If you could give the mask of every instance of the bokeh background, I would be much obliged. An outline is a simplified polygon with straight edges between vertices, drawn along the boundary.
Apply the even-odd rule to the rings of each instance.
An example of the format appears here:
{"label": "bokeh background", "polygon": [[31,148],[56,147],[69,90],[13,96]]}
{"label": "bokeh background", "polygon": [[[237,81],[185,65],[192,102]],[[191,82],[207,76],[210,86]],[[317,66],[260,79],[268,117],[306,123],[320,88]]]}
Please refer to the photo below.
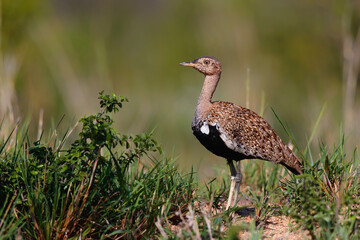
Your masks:
{"label": "bokeh background", "polygon": [[115,0],[50,0],[0,0],[1,6],[0,99],[1,137],[5,137],[16,124],[31,116],[29,132],[31,139],[36,140],[39,114],[43,110],[45,132],[54,127],[65,113],[60,129],[64,131],[74,125],[80,117],[96,113],[98,109],[98,92],[114,93],[128,97],[130,101],[116,117],[116,128],[122,133],[136,133],[154,131],[155,136],[167,154],[176,157],[180,166],[188,170],[192,165],[203,179],[208,179],[215,175],[214,168],[218,166],[226,167],[225,161],[207,152],[192,135],[190,126],[196,103],[203,81],[203,76],[192,69],[178,66],[178,62],[189,61],[204,55],[213,56],[221,60],[223,67],[222,79],[214,96],[214,100],[225,100],[249,107],[259,113],[264,106],[264,116],[287,143],[289,139],[272,112],[271,107],[293,133],[299,146],[305,148],[321,110],[326,106],[312,142],[316,149],[319,141],[331,146],[337,143],[344,130],[350,152],[357,146],[360,135],[358,120],[360,115],[358,87],[360,54],[360,2],[347,0],[299,1],[288,0],[268,1],[231,1],[201,0],[196,1],[136,0],[131,1]]}

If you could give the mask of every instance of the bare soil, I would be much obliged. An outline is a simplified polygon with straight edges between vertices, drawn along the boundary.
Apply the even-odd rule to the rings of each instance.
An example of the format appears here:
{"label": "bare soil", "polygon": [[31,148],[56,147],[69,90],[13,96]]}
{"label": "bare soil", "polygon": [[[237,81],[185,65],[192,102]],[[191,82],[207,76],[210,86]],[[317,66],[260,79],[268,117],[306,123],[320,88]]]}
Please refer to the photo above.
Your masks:
{"label": "bare soil", "polygon": [[[263,232],[263,239],[282,240],[289,240],[306,239],[310,239],[308,235],[304,231],[300,230],[295,230],[295,223],[286,216],[273,216],[275,217],[270,217],[264,227]],[[249,239],[250,235],[248,231],[243,231],[238,234],[239,239]],[[252,219],[252,217],[248,216],[246,217],[239,217],[238,221],[246,222],[250,222]]]}

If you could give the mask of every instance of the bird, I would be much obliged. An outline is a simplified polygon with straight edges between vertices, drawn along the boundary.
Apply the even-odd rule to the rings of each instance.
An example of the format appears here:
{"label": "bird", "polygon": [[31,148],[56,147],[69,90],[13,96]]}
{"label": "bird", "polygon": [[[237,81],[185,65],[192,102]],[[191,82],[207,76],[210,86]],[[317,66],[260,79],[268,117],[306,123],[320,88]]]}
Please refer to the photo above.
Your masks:
{"label": "bird", "polygon": [[[276,164],[281,164],[296,175],[303,173],[303,167],[302,163],[294,153],[279,137],[269,123],[253,111],[247,108],[225,101],[211,101],[221,76],[222,70],[221,64],[219,60],[213,57],[206,56],[201,57],[189,62],[183,62],[179,65],[192,67],[201,73],[205,75],[205,78],[200,95],[198,99],[192,123],[192,130],[194,135],[207,150],[218,156],[225,158],[230,169],[231,179],[230,189],[226,209],[227,210],[236,203],[242,178],[240,166],[240,161],[246,159],[258,159],[272,162]],[[236,161],[236,170],[233,162]]]}

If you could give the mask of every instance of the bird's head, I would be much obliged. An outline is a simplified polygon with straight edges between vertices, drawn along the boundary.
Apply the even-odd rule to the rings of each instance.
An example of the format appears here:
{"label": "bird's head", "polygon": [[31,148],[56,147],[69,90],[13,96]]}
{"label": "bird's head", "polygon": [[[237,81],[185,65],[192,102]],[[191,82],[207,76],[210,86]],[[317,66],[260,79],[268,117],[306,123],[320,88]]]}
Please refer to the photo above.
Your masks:
{"label": "bird's head", "polygon": [[222,72],[220,61],[213,57],[201,57],[191,62],[184,62],[180,63],[180,65],[185,66],[189,66],[194,68],[205,75],[214,75],[221,74],[221,70]]}

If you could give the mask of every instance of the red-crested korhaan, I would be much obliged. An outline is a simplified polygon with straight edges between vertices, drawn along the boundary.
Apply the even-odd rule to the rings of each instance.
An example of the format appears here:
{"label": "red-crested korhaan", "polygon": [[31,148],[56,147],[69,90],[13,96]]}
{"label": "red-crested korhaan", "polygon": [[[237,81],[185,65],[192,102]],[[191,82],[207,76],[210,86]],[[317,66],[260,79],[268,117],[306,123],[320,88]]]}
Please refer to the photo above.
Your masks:
{"label": "red-crested korhaan", "polygon": [[[261,117],[251,110],[229,102],[219,101],[212,101],[212,97],[220,78],[222,70],[220,62],[215,57],[201,57],[193,61],[179,63],[183,66],[189,66],[194,68],[205,75],[204,83],[198,100],[194,117],[192,123],[192,127],[193,133],[200,142],[211,152],[226,159],[230,169],[231,175],[231,185],[226,210],[231,206],[235,204],[238,195],[242,177],[240,166],[240,160],[247,159],[260,159],[283,165],[294,174],[301,174],[304,170],[301,162],[288,146],[284,143],[269,124]],[[236,161],[237,168],[234,167],[233,161]]]}

